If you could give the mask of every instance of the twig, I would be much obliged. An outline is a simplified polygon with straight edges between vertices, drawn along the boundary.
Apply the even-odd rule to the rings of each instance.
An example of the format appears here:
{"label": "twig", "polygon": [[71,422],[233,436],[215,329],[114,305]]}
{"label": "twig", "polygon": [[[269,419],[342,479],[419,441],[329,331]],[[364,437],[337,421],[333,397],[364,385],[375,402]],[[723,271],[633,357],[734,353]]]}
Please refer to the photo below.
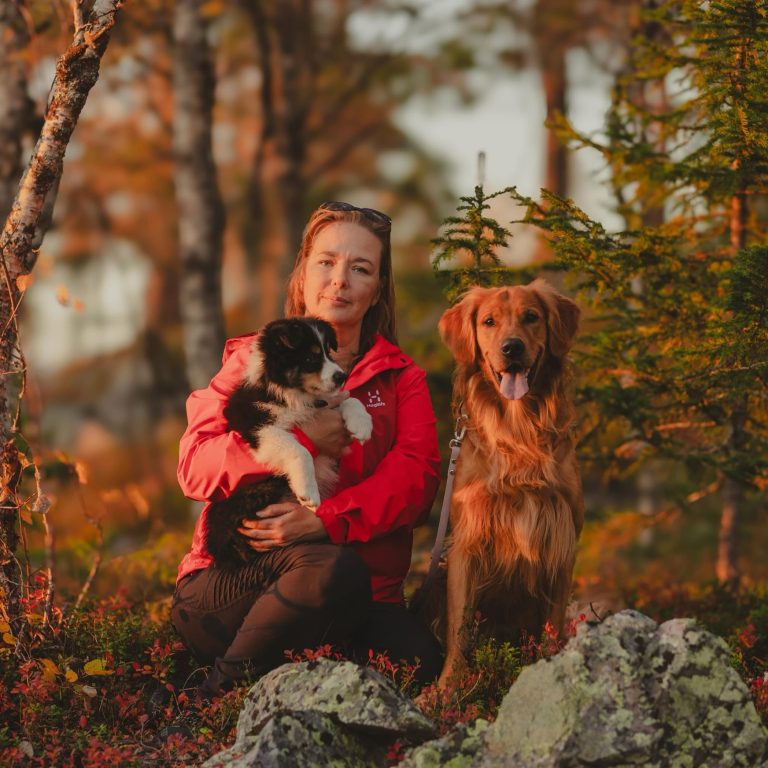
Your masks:
{"label": "twig", "polygon": [[72,8],[74,27],[75,36],[77,36],[85,24],[82,5],[83,0],[72,0]]}
{"label": "twig", "polygon": [[80,482],[78,479],[78,495],[83,512],[88,522],[96,529],[97,543],[96,555],[93,562],[90,570],[73,607],[72,612],[76,612],[89,591],[93,581],[99,569],[103,559],[104,536],[101,521],[89,514],[81,488]]}
{"label": "twig", "polygon": [[593,603],[590,601],[589,606],[591,611],[596,618],[600,623],[604,622],[608,615],[608,614],[601,616],[595,608]]}
{"label": "twig", "polygon": [[42,516],[45,535],[45,553],[47,577],[47,582],[46,595],[44,607],[44,615],[47,626],[52,626],[52,611],[55,592],[55,557],[54,534],[53,527],[49,521],[47,511]]}
{"label": "twig", "polygon": [[98,547],[95,558],[88,575],[73,607],[73,612],[76,612],[89,591],[93,581],[99,569],[103,559],[103,534],[100,522],[97,526],[98,535],[97,540]]}

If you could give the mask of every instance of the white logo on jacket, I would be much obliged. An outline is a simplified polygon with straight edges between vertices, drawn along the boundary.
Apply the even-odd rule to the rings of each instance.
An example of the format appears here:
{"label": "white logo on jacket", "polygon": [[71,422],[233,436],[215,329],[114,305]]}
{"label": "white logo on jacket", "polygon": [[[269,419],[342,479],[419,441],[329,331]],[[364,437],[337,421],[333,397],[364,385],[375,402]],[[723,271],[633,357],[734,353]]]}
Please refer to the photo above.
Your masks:
{"label": "white logo on jacket", "polygon": [[382,400],[379,389],[367,391],[367,397],[368,399],[366,404],[367,408],[374,408],[385,407],[386,403]]}

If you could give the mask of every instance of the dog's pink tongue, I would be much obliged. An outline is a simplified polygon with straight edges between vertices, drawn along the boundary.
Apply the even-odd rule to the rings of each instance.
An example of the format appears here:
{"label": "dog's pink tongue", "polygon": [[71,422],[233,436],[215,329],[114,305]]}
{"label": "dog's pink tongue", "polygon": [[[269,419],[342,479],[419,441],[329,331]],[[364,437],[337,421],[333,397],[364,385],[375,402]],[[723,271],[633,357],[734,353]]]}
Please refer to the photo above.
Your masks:
{"label": "dog's pink tongue", "polygon": [[513,400],[517,400],[523,397],[529,390],[527,376],[522,372],[515,373],[503,372],[500,387],[502,395],[508,399]]}

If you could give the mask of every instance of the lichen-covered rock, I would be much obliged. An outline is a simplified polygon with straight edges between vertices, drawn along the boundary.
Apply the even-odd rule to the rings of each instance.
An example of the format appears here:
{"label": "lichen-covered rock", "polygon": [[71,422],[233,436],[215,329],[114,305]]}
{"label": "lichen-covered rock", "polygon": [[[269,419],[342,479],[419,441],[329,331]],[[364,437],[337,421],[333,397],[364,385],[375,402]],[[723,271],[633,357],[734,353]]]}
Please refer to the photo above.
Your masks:
{"label": "lichen-covered rock", "polygon": [[294,768],[313,768],[321,766],[347,766],[351,768],[386,765],[387,746],[396,740],[418,742],[435,735],[434,724],[388,680],[373,670],[348,662],[336,662],[323,658],[310,662],[283,665],[261,678],[248,692],[238,720],[236,740],[231,748],[214,756],[205,764],[205,768],[255,768],[263,766],[290,766]]}
{"label": "lichen-covered rock", "polygon": [[486,720],[479,719],[471,723],[459,725],[446,735],[440,738],[425,743],[408,751],[398,768],[469,768],[483,751],[485,747],[485,733],[489,725]]}
{"label": "lichen-covered rock", "polygon": [[331,716],[316,712],[280,712],[269,720],[257,734],[239,739],[233,747],[212,757],[204,764],[202,768],[376,768],[385,764],[387,745],[372,743],[370,738],[360,737],[341,727]]}
{"label": "lichen-covered rock", "polygon": [[583,625],[561,654],[524,670],[503,701],[497,720],[486,732],[487,751],[478,754],[474,766],[513,766],[521,768],[561,768],[623,766],[698,768],[762,767],[768,764],[768,740],[745,686],[730,665],[726,644],[689,620],[676,620],[657,626],[652,620],[634,611],[624,611],[597,625]]}
{"label": "lichen-covered rock", "polygon": [[366,732],[401,734],[407,737],[427,738],[435,734],[434,724],[405,696],[388,680],[374,670],[349,662],[339,662],[321,658],[315,661],[283,665],[261,678],[248,693],[238,722],[238,732],[242,728],[250,732],[257,730],[271,717],[282,711],[314,711],[329,714],[340,723]]}

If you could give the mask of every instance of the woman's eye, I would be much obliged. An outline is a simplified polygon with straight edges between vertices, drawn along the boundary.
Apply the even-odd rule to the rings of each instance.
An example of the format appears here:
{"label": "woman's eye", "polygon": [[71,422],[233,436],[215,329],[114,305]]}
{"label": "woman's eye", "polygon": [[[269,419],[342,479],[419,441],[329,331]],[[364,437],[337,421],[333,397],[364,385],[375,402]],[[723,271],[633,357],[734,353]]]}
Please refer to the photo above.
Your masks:
{"label": "woman's eye", "polygon": [[356,266],[351,269],[360,273],[368,275],[370,273],[369,272],[366,268],[358,266]]}
{"label": "woman's eye", "polygon": [[494,326],[495,322],[493,318],[493,317],[488,316],[490,317],[487,317],[482,321],[484,326]]}

